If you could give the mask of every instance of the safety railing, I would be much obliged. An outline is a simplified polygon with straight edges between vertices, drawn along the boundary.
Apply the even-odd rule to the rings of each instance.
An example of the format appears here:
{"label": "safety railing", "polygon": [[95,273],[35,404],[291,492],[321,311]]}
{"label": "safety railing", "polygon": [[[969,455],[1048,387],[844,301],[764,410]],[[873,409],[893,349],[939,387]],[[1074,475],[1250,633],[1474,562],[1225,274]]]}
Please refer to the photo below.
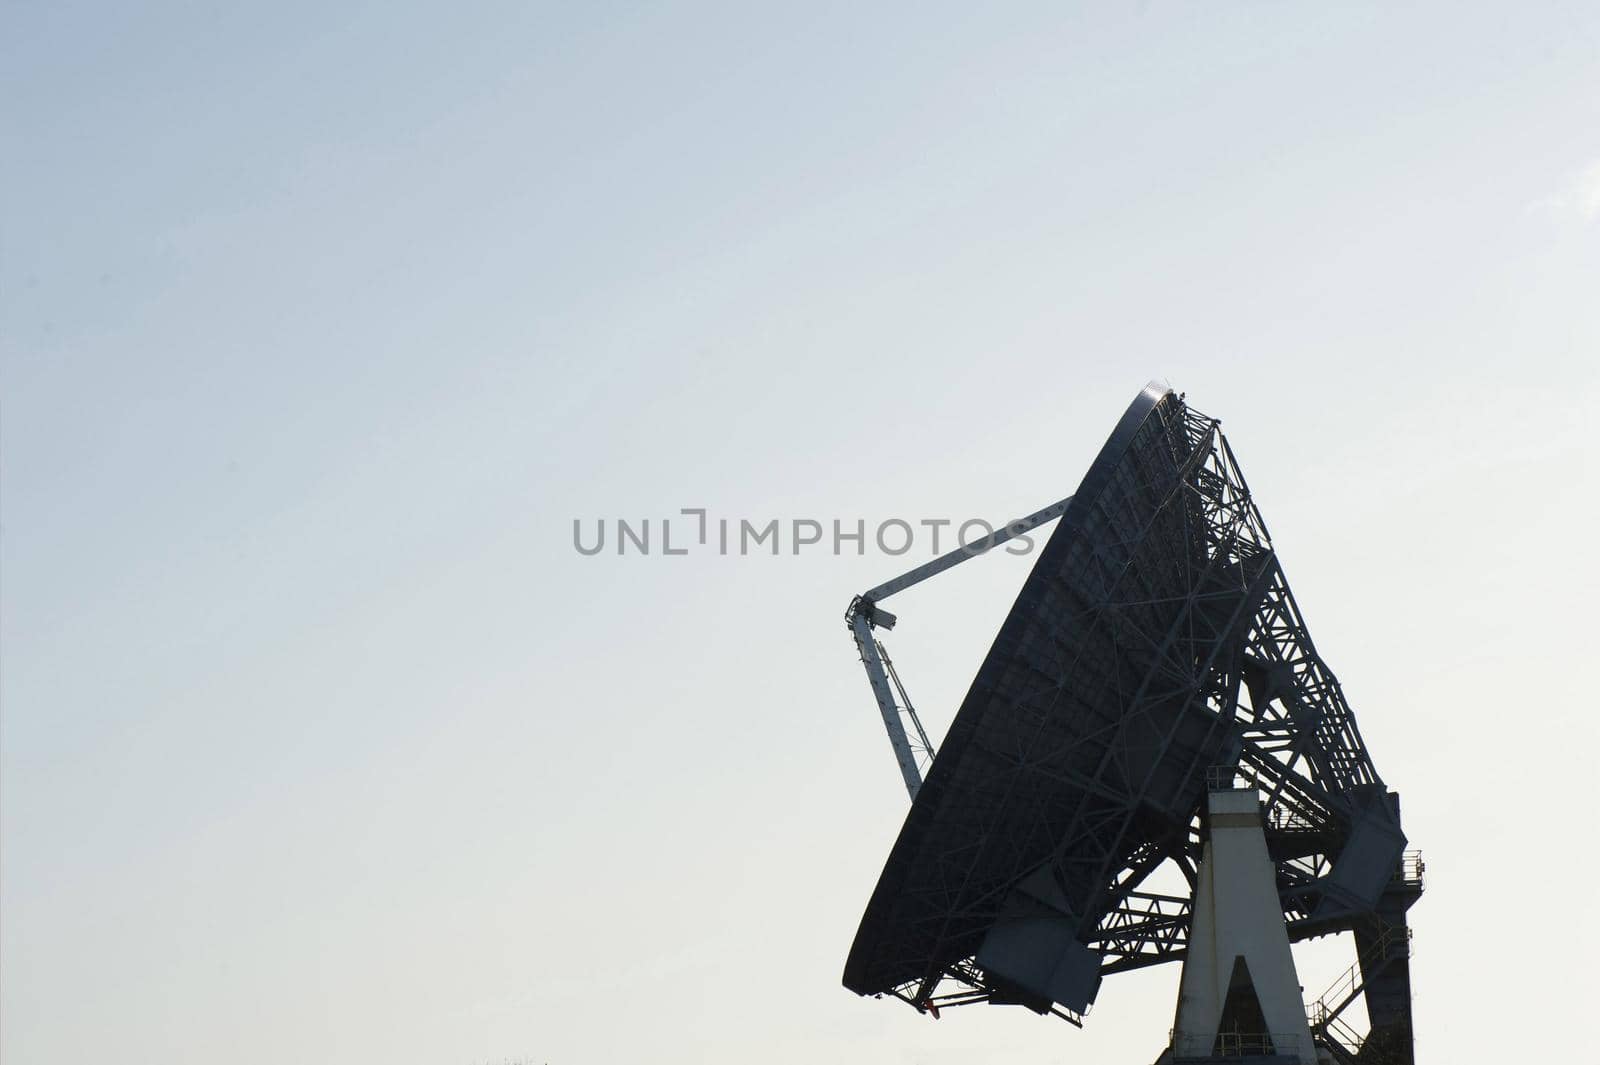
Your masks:
{"label": "safety railing", "polygon": [[1420,850],[1409,850],[1404,852],[1393,876],[1393,882],[1420,889],[1424,886],[1425,864]]}
{"label": "safety railing", "polygon": [[1169,1044],[1174,1062],[1209,1060],[1267,1055],[1279,1052],[1291,1051],[1303,1037],[1288,1033],[1258,1033],[1220,1032],[1211,1037],[1181,1034],[1174,1031],[1169,1032]]}
{"label": "safety railing", "polygon": [[1243,772],[1241,767],[1231,766],[1209,766],[1206,770],[1206,783],[1208,792],[1248,790],[1256,790],[1255,784]]}
{"label": "safety railing", "polygon": [[1329,1016],[1317,1029],[1326,1041],[1335,1043],[1349,1055],[1358,1055],[1365,1041],[1365,1036],[1358,1032],[1341,1018],[1336,1016]]}

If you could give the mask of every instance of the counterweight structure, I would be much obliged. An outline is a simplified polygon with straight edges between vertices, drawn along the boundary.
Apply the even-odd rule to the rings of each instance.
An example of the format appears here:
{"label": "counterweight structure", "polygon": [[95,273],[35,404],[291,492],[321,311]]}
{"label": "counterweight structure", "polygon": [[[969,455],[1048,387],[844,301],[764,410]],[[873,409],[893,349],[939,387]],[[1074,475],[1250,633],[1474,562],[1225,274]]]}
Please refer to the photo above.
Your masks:
{"label": "counterweight structure", "polygon": [[[854,599],[846,616],[913,804],[866,908],[845,968],[844,984],[861,995],[893,995],[924,1011],[977,1002],[1019,1004],[1081,1025],[1105,975],[1186,958],[1213,787],[1256,793],[1277,908],[1289,940],[1352,931],[1359,956],[1348,977],[1307,1007],[1307,1026],[1320,1053],[1344,1064],[1412,1061],[1407,910],[1422,890],[1421,864],[1401,831],[1398,798],[1381,781],[1337,681],[1311,641],[1263,522],[1218,421],[1193,410],[1181,395],[1153,382],[1130,405],[1073,496]],[[877,635],[896,621],[880,604],[888,595],[1060,516],[935,755]],[[1143,888],[1163,864],[1175,866],[1192,889],[1185,896]],[[1351,1005],[1364,999],[1369,1031],[1356,1031]]]}

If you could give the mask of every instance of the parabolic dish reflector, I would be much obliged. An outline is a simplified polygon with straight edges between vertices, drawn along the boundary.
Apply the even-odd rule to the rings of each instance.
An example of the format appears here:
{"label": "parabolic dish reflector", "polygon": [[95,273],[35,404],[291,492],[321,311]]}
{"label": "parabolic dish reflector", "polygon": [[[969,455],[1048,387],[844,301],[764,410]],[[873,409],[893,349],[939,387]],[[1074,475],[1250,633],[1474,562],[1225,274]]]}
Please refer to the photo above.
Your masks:
{"label": "parabolic dish reflector", "polygon": [[1186,899],[1140,892],[1140,883],[1168,859],[1192,879],[1208,771],[1225,766],[1261,791],[1273,826],[1279,890],[1294,938],[1352,927],[1354,916],[1377,908],[1404,849],[1396,802],[1373,769],[1337,682],[1313,649],[1261,519],[1217,422],[1195,411],[1178,394],[1154,383],[1141,392],[1119,421],[1047,541],[963,700],[885,864],[848,956],[843,983],[859,995],[894,994],[920,1006],[936,1002],[942,980],[959,985],[945,1000],[1015,1002],[1078,1019],[1097,993],[1101,974],[1182,957]]}

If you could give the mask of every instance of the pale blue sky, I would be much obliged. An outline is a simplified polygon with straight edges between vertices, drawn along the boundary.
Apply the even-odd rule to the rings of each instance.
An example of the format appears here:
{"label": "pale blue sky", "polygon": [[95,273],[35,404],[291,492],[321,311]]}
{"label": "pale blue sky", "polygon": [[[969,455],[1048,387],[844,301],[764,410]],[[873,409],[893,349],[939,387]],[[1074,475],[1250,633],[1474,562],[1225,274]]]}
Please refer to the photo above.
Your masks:
{"label": "pale blue sky", "polygon": [[[9,1063],[546,1062],[1149,1062],[1170,1025],[1176,970],[1109,980],[1084,1032],[1007,1009],[951,1011],[939,1023],[837,986],[857,919],[904,811],[904,796],[840,618],[849,596],[906,565],[885,557],[579,558],[572,519],[658,517],[695,505],[734,518],[1013,517],[1067,494],[1138,387],[1161,376],[1224,422],[1314,631],[1429,862],[1431,890],[1415,912],[1418,1053],[1438,1062],[1553,1058],[1588,1039],[1596,929],[1547,911],[1591,899],[1600,868],[1579,840],[1592,820],[1595,441],[1587,419],[1600,359],[1600,18],[1592,4],[961,5],[8,4],[0,40],[4,151],[0,758],[0,1052]],[[942,729],[1031,560],[993,557],[905,596],[891,647],[931,725]],[[1340,964],[1309,951],[1308,987]]]}

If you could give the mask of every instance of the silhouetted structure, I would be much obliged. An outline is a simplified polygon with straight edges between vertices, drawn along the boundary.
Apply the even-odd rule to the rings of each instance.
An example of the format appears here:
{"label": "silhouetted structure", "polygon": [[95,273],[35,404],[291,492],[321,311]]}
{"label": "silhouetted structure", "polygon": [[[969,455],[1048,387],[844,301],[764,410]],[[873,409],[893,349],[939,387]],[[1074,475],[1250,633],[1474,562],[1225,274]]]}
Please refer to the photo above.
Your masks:
{"label": "silhouetted structure", "polygon": [[[1309,1008],[1309,1029],[1338,1062],[1411,1062],[1408,909],[1422,890],[1421,862],[1406,850],[1397,795],[1385,789],[1338,683],[1313,646],[1258,510],[1220,427],[1165,386],[1151,384],[1126,411],[1072,497],[1008,527],[983,548],[1060,516],[935,756],[877,635],[894,623],[881,600],[978,552],[953,553],[856,598],[847,615],[913,803],[865,911],[845,967],[844,985],[862,995],[892,995],[924,1010],[977,1002],[1020,1004],[1080,1024],[1105,975],[1185,958],[1208,818],[1207,794],[1254,788],[1280,913],[1291,941],[1343,931],[1354,933],[1359,959],[1346,980]],[[1239,983],[1226,1000],[1234,1043],[1219,1035],[1199,1055],[1289,1060],[1236,1026],[1250,1023],[1255,998]],[[1188,898],[1140,889],[1163,862],[1177,866],[1192,888]],[[1349,1025],[1346,1010],[1362,998],[1372,1027],[1364,1039]]]}

